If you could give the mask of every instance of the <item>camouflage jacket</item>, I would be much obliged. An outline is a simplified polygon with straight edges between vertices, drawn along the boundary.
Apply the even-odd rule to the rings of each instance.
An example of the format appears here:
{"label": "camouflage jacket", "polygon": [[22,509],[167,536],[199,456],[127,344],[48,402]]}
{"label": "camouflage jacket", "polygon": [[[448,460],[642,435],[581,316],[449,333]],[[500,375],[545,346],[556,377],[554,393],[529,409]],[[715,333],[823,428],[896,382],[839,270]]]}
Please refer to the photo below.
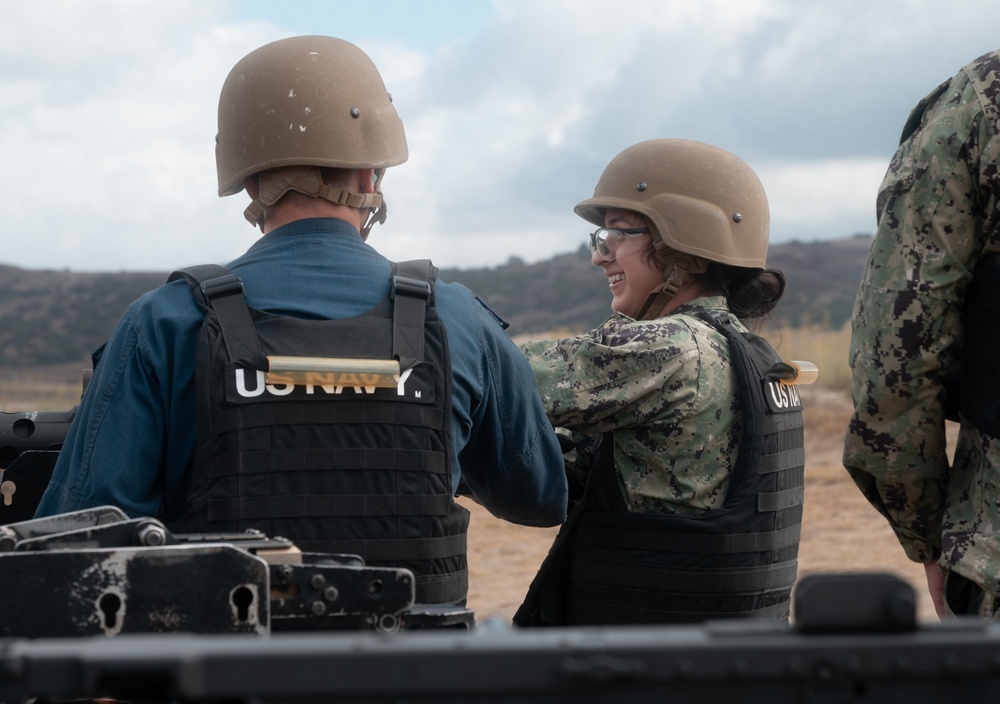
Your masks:
{"label": "camouflage jacket", "polygon": [[943,376],[948,373],[954,343],[959,339],[961,306],[975,266],[982,256],[1000,251],[998,198],[1000,153],[1000,51],[979,58],[930,94],[913,110],[880,189],[877,203],[878,227],[855,306],[850,354],[855,409],[845,441],[844,464],[869,501],[887,517],[910,559],[925,563],[943,556],[941,564],[997,593],[1000,562],[1000,442],[963,425],[951,467],[946,452]]}
{"label": "camouflage jacket", "polygon": [[[728,342],[715,330],[692,314],[701,309],[727,310],[723,297],[702,297],[685,304],[668,315],[651,321],[638,321],[617,313],[596,329],[576,337],[525,343],[522,347],[534,371],[549,420],[555,426],[586,434],[591,442],[599,435],[612,430],[614,441],[614,457],[628,507],[637,512],[686,513],[721,506],[737,456],[740,434],[738,385],[730,362]],[[582,463],[587,463],[588,442],[578,442]]]}

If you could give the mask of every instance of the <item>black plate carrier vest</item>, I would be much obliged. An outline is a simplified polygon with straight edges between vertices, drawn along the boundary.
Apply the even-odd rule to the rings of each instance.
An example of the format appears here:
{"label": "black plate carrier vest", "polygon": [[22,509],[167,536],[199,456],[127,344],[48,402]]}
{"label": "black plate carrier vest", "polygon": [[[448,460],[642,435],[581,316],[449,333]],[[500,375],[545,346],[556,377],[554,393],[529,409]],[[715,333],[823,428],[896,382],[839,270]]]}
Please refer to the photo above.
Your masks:
{"label": "black plate carrier vest", "polygon": [[[304,552],[357,554],[372,566],[408,567],[416,576],[416,601],[423,603],[464,603],[468,586],[466,543],[469,512],[454,502],[451,489],[451,365],[445,329],[432,300],[435,268],[426,260],[394,264],[391,296],[360,316],[338,320],[317,320],[278,315],[247,307],[242,281],[223,267],[208,265],[175,272],[170,279],[185,278],[206,315],[198,340],[196,369],[197,437],[193,470],[184,515],[169,525],[176,531],[194,533],[255,529],[292,540]],[[396,389],[365,386],[364,374],[315,376],[315,384],[264,383],[268,355],[386,360],[399,359],[401,372]]]}
{"label": "black plate carrier vest", "polygon": [[976,266],[964,300],[961,315],[962,333],[952,351],[952,368],[944,380],[950,412],[949,419],[963,422],[995,438],[1000,438],[1000,355],[997,351],[1000,347],[1000,255],[994,254],[983,258]]}
{"label": "black plate carrier vest", "polygon": [[780,359],[764,338],[737,330],[729,314],[707,313],[699,317],[720,331],[728,340],[741,398],[743,425],[737,460],[723,507],[692,515],[671,515],[628,512],[613,461],[613,442],[610,432],[603,437],[585,495],[563,527],[513,621],[520,626],[611,624],[689,623],[720,619],[787,620],[796,572],[804,490],[804,439],[800,397],[794,386],[785,386],[765,374]]}

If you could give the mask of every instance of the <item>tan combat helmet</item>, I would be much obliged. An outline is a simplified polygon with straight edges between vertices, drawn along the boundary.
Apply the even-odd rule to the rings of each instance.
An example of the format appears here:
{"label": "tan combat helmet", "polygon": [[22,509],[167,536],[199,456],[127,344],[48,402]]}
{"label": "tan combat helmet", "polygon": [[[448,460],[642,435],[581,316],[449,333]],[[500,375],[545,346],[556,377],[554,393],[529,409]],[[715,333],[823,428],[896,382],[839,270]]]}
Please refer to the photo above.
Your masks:
{"label": "tan combat helmet", "polygon": [[751,168],[735,155],[712,145],[681,139],[655,139],[632,145],[613,158],[602,174],[592,197],[579,203],[574,210],[580,217],[602,227],[606,208],[618,208],[633,211],[644,215],[652,230],[657,261],[664,266],[664,284],[651,293],[638,317],[651,320],[660,314],[669,299],[683,285],[686,274],[705,272],[709,261],[740,267],[764,269],[769,231],[769,208],[762,184]]}
{"label": "tan combat helmet", "polygon": [[[260,224],[263,211],[291,190],[352,207],[372,210],[361,234],[366,237],[374,221],[385,222],[385,208],[381,192],[381,178],[386,168],[406,162],[408,155],[404,129],[376,66],[362,50],[345,40],[322,36],[303,36],[280,40],[256,49],[233,66],[220,94],[216,156],[220,197],[243,191],[243,179],[261,173],[260,195],[244,212],[251,224]],[[374,194],[353,193],[324,183],[318,168],[375,169],[379,177]]]}

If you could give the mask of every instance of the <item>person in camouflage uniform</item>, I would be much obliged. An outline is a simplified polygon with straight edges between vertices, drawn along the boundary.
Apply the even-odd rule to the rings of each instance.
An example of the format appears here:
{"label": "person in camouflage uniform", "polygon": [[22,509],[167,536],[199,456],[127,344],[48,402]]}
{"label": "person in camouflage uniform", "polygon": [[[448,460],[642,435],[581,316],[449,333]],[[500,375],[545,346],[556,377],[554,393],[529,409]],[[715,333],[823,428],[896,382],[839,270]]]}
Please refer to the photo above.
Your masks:
{"label": "person in camouflage uniform", "polygon": [[[733,507],[732,477],[754,474],[746,438],[752,434],[745,407],[752,392],[743,393],[731,341],[753,337],[778,359],[762,339],[750,335],[740,319],[762,317],[774,307],[785,289],[782,273],[764,268],[770,219],[764,190],[753,171],[734,155],[704,143],[663,139],[635,144],[611,160],[591,198],[576,205],[576,213],[599,228],[591,235],[592,261],[608,278],[614,314],[595,330],[565,339],[532,341],[521,345],[534,371],[549,421],[567,437],[567,472],[588,485],[584,496],[564,526],[514,622],[519,625],[650,622],[690,622],[727,615],[786,618],[790,582],[770,584],[770,593],[712,598],[713,576],[694,589],[672,569],[650,578],[648,565],[686,559],[669,553],[688,551],[676,544],[688,532],[703,532],[716,519],[715,533],[739,532],[734,526],[757,526],[748,532],[788,528],[773,552],[793,577],[801,508],[801,461],[789,460],[780,519]],[[580,572],[580,565],[602,561],[587,555],[580,533],[597,516],[623,518],[621,526],[600,532],[617,540],[617,586],[604,585],[604,578]],[[664,548],[626,557],[641,539],[635,529],[664,532]],[[802,450],[801,419],[796,397],[791,409],[799,421],[777,450]],[[631,562],[647,586],[638,590],[623,562]],[[647,592],[632,601],[616,589]],[[715,554],[713,566],[725,565],[728,559]],[[650,517],[641,526],[635,515]],[[756,488],[738,494],[752,497]]]}
{"label": "person in camouflage uniform", "polygon": [[734,372],[724,336],[696,315],[700,311],[727,311],[725,296],[705,294],[674,308],[671,314],[653,321],[636,320],[620,310],[596,329],[576,337],[531,342],[521,345],[534,371],[552,425],[577,431],[572,471],[578,478],[593,461],[594,440],[609,431],[613,433],[615,462],[621,481],[623,496],[631,512],[690,513],[719,507],[725,498],[729,475],[736,460],[740,440],[739,403]]}
{"label": "person in camouflage uniform", "polygon": [[[999,375],[995,361],[998,338],[997,254],[1000,250],[998,197],[1000,153],[1000,51],[977,58],[923,99],[911,113],[880,190],[877,203],[878,226],[855,305],[850,352],[855,410],[845,440],[843,463],[868,500],[887,518],[908,557],[925,565],[929,590],[938,614],[974,614],[995,618],[1000,592],[1000,424],[996,424]],[[961,426],[952,463],[948,463],[945,417],[960,417]]]}

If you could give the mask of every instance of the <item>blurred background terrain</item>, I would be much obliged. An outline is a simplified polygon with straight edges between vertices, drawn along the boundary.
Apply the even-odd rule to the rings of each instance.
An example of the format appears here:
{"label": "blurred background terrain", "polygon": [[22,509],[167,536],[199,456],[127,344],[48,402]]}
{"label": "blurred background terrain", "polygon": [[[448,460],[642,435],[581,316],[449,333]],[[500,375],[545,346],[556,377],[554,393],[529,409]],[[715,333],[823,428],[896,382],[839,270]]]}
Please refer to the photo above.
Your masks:
{"label": "blurred background terrain", "polygon": [[[170,272],[84,272],[26,269],[0,264],[0,366],[3,370],[89,364],[89,354],[107,338],[130,302],[163,283]],[[610,314],[607,281],[591,263],[589,249],[585,247],[530,265],[513,256],[504,264],[492,268],[441,269],[440,280],[465,284],[511,325],[509,332],[514,337],[569,334],[593,328]],[[862,235],[831,241],[771,245],[768,266],[784,271],[788,283],[785,296],[774,313],[775,328],[802,330],[838,330],[848,321],[871,237]],[[0,390],[0,405],[10,403]]]}

